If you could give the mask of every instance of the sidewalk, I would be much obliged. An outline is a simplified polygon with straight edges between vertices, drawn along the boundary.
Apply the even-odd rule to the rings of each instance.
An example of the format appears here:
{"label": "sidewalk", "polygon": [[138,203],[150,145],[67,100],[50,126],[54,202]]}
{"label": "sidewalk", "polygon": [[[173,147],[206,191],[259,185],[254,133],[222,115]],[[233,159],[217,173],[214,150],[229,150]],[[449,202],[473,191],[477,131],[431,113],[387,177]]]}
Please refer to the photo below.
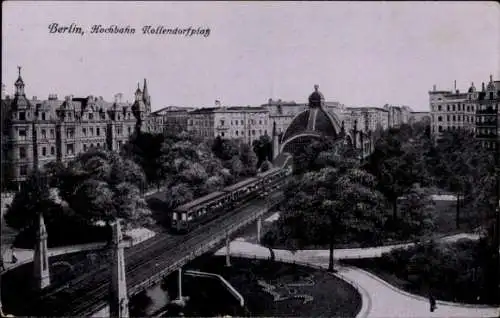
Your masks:
{"label": "sidewalk", "polygon": [[[340,278],[345,280],[357,288],[362,297],[363,305],[361,310],[357,317],[413,317],[497,317],[500,313],[500,308],[489,307],[477,305],[456,304],[448,302],[437,301],[438,309],[431,313],[429,309],[429,301],[425,298],[410,294],[390,285],[374,275],[363,270],[353,267],[338,267],[339,271],[336,275]],[[274,250],[276,261],[291,262],[327,269],[328,265],[328,251],[323,250],[313,251],[299,251],[295,253],[285,250]],[[249,258],[262,258],[266,259],[270,257],[269,249],[259,245],[240,241],[233,241],[230,246],[231,255]],[[350,250],[336,250],[336,258],[353,257],[361,249]],[[387,247],[380,248],[372,248],[370,252],[359,256],[360,258],[379,253]],[[222,248],[214,255],[225,255],[226,249]],[[463,236],[458,235],[445,240],[456,240],[464,237]],[[344,251],[344,255],[340,252]]]}
{"label": "sidewalk", "polygon": [[[14,249],[18,261],[16,263],[12,263],[12,250],[8,249],[2,252],[2,256],[4,263],[5,272],[10,270],[16,267],[33,261],[34,250],[30,249],[16,249]],[[91,243],[87,244],[65,246],[49,249],[48,253],[49,257],[66,254],[83,251],[95,250],[103,247],[108,243]],[[131,247],[155,236],[157,233],[144,228],[137,228],[123,233],[127,235],[131,238],[127,241]]]}

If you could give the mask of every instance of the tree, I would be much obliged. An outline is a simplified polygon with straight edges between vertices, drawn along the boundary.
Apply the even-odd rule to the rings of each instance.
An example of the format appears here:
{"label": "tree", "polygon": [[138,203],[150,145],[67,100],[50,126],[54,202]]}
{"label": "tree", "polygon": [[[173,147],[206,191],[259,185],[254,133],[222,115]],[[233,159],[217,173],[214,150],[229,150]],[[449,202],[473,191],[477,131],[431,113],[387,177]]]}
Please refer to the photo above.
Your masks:
{"label": "tree", "polygon": [[373,189],[375,185],[375,178],[355,165],[339,162],[336,167],[328,167],[322,168],[318,171],[307,172],[302,175],[296,176],[294,180],[285,191],[286,195],[284,213],[278,222],[282,235],[288,240],[292,239],[292,246],[302,247],[306,242],[312,243],[327,242],[329,246],[329,270],[333,270],[333,254],[334,246],[338,239],[343,236],[355,237],[357,239],[363,239],[374,240],[385,221],[383,206],[382,195]]}
{"label": "tree", "polygon": [[473,188],[477,178],[479,177],[481,167],[480,163],[484,161],[486,154],[470,133],[458,130],[446,133],[438,142],[437,149],[441,156],[443,164],[440,168],[442,169],[441,176],[444,179],[441,183],[449,190],[455,194],[457,199],[456,206],[456,227],[460,228],[460,216],[461,198],[465,196],[466,191]]}
{"label": "tree", "polygon": [[[78,217],[90,222],[101,220],[109,223],[116,218],[120,217],[132,222],[137,219],[137,215],[144,216],[151,212],[142,203],[142,195],[136,195],[144,189],[145,181],[145,176],[140,167],[130,159],[124,158],[115,152],[99,149],[95,149],[79,155],[62,171],[58,177],[60,181],[59,190],[61,196]],[[132,213],[129,207],[133,207],[137,210]]]}
{"label": "tree", "polygon": [[272,165],[270,161],[266,160],[264,161],[263,161],[260,167],[260,171],[263,172],[270,170],[272,167]]}
{"label": "tree", "polygon": [[436,211],[434,202],[432,199],[428,190],[417,185],[414,185],[410,191],[403,197],[399,201],[399,209],[401,213],[401,217],[396,227],[403,233],[415,236],[419,236],[432,233],[435,228]]}
{"label": "tree", "polygon": [[217,137],[216,137],[213,143],[212,148],[213,153],[220,159],[224,161],[225,161],[229,160],[235,156],[239,154],[238,144],[233,140],[228,139],[224,139],[219,136]]}
{"label": "tree", "polygon": [[272,160],[272,145],[271,138],[267,135],[263,135],[258,139],[253,141],[252,145],[253,149],[257,156],[258,160],[257,165],[259,166],[266,160]]}
{"label": "tree", "polygon": [[242,143],[240,146],[239,153],[239,157],[244,166],[243,175],[246,176],[253,176],[256,174],[257,170],[257,162],[258,160],[256,154],[248,144]]}
{"label": "tree", "polygon": [[62,211],[61,206],[52,200],[48,183],[48,174],[35,170],[27,179],[20,191],[15,195],[12,202],[8,207],[4,217],[8,226],[18,230],[22,230],[38,226],[38,214],[42,212],[46,222],[51,222],[59,216]]}

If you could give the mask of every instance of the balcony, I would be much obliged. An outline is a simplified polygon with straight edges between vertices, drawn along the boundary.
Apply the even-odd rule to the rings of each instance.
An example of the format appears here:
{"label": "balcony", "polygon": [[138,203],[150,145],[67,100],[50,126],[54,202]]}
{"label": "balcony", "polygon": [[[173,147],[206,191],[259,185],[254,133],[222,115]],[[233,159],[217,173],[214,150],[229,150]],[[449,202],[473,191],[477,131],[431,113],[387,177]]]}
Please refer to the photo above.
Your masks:
{"label": "balcony", "polygon": [[217,126],[216,129],[219,130],[228,130],[229,128],[229,126]]}
{"label": "balcony", "polygon": [[497,125],[496,121],[486,121],[484,122],[477,122],[475,123],[476,127],[496,127]]}

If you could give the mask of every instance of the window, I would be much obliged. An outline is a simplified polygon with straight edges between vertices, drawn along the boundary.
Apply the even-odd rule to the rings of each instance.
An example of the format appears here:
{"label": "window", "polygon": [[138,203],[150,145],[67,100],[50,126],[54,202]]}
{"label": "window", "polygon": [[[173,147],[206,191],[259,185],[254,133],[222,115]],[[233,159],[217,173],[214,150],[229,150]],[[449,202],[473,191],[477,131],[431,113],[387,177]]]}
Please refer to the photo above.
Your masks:
{"label": "window", "polygon": [[225,136],[224,132],[221,132],[221,136],[224,137]]}
{"label": "window", "polygon": [[220,125],[223,126],[224,126],[224,120],[220,120]]}
{"label": "window", "polygon": [[86,151],[87,151],[87,144],[83,144],[83,150]]}
{"label": "window", "polygon": [[255,130],[252,130],[252,135],[255,135]]}
{"label": "window", "polygon": [[19,115],[19,120],[26,120],[26,113],[24,112],[20,112],[18,113]]}
{"label": "window", "polygon": [[471,106],[471,111],[474,112],[474,106]]}
{"label": "window", "polygon": [[235,125],[238,125],[238,120],[235,120]]}
{"label": "window", "polygon": [[259,125],[262,125],[262,120],[259,120]]}
{"label": "window", "polygon": [[243,125],[244,125],[244,121],[242,120],[240,120],[240,124]]}
{"label": "window", "polygon": [[129,125],[128,130],[128,134],[130,137],[131,133],[131,128]]}
{"label": "window", "polygon": [[263,135],[262,134],[262,130],[259,130],[259,136]]}
{"label": "window", "polygon": [[438,116],[438,122],[442,122],[442,116]]}
{"label": "window", "polygon": [[100,148],[101,144],[100,146],[100,143],[97,143],[97,148]]}
{"label": "window", "polygon": [[453,115],[453,121],[456,121],[456,117],[457,116]]}
{"label": "window", "polygon": [[67,138],[74,138],[75,132],[74,128],[67,128],[66,130],[66,134]]}
{"label": "window", "polygon": [[82,132],[85,137],[87,135],[87,131],[86,127],[82,127]]}
{"label": "window", "polygon": [[443,131],[443,127],[441,126],[442,125],[438,126],[438,131],[441,132]]}
{"label": "window", "polygon": [[26,140],[27,135],[26,130],[27,129],[21,128],[23,129],[19,129],[18,134],[19,132],[19,136],[21,140]]}
{"label": "window", "polygon": [[42,156],[46,156],[47,154],[46,147],[42,147]]}
{"label": "window", "polygon": [[447,115],[447,121],[450,121],[450,115]]}
{"label": "window", "polygon": [[438,111],[441,111],[442,110],[442,106],[440,105],[438,105]]}
{"label": "window", "polygon": [[42,112],[42,117],[41,115],[42,119],[42,120],[46,120],[46,116],[45,112]]}
{"label": "window", "polygon": [[71,119],[72,119],[72,115],[74,115],[70,112],[68,112],[68,118]]}
{"label": "window", "polygon": [[239,132],[237,131],[235,133],[237,137],[239,134]]}
{"label": "window", "polygon": [[19,156],[21,159],[26,158],[26,148],[22,147],[20,147],[19,150]]}
{"label": "window", "polygon": [[450,111],[450,107],[451,106],[447,105],[447,111]]}
{"label": "window", "polygon": [[20,165],[19,171],[19,175],[22,176],[26,176],[28,173],[28,166],[26,165],[22,165],[21,167]]}
{"label": "window", "polygon": [[50,129],[50,136],[51,138],[55,138],[55,133],[54,129]]}
{"label": "window", "polygon": [[96,129],[96,135],[99,136],[100,136],[100,129],[98,126]]}
{"label": "window", "polygon": [[93,127],[90,127],[89,129],[91,137],[92,136],[94,135],[94,131]]}
{"label": "window", "polygon": [[74,144],[67,144],[66,147],[66,154],[69,155],[73,155],[74,153]]}
{"label": "window", "polygon": [[89,120],[93,120],[93,113],[89,113],[88,116]]}
{"label": "window", "polygon": [[51,146],[51,152],[50,150],[51,155],[55,155],[55,147],[53,146]]}
{"label": "window", "polygon": [[41,135],[43,139],[46,139],[47,138],[46,134],[46,130],[44,129],[41,130]]}
{"label": "window", "polygon": [[454,112],[456,109],[456,105],[453,105],[452,107]]}
{"label": "window", "polygon": [[267,130],[264,130],[264,134],[267,135]]}

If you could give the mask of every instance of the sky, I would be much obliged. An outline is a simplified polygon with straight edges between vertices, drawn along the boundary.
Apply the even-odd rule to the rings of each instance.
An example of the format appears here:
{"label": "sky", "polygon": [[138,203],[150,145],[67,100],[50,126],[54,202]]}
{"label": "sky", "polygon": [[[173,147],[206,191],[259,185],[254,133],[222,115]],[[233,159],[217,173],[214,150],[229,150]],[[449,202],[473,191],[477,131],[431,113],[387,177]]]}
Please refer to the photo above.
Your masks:
{"label": "sky", "polygon": [[[8,94],[12,94],[18,71],[17,66],[21,66],[27,95],[46,99],[51,92],[62,98],[67,95],[82,96],[95,95],[111,101],[116,93],[123,93],[125,100],[133,101],[137,83],[147,78],[153,110],[172,105],[190,107],[212,107],[216,99],[224,105],[259,105],[267,102],[268,98],[305,102],[316,83],[327,101],[338,101],[348,106],[408,105],[415,110],[428,111],[428,92],[435,84],[438,89],[453,89],[455,79],[458,89],[466,90],[473,81],[478,88],[493,74],[494,79],[500,79],[500,5],[495,2],[121,2],[50,2],[8,1],[2,3],[2,80]],[[141,29],[147,25],[169,28],[211,30],[208,35],[143,34]],[[90,34],[91,26],[100,24],[104,27],[114,25],[136,29],[136,34]],[[84,33],[49,33],[49,27],[53,22],[60,26],[79,25]]]}

